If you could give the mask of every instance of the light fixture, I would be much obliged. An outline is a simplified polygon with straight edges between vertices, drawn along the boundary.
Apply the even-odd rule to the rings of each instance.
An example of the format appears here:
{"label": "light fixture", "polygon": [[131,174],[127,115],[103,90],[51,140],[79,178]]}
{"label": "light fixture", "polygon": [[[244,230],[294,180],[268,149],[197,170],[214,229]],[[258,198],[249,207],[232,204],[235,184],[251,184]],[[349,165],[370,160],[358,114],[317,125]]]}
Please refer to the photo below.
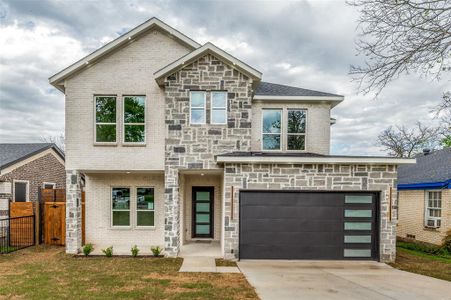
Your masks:
{"label": "light fixture", "polygon": [[202,173],[199,175],[203,176],[206,174]]}
{"label": "light fixture", "polygon": [[126,174],[130,174],[132,172],[127,171]]}

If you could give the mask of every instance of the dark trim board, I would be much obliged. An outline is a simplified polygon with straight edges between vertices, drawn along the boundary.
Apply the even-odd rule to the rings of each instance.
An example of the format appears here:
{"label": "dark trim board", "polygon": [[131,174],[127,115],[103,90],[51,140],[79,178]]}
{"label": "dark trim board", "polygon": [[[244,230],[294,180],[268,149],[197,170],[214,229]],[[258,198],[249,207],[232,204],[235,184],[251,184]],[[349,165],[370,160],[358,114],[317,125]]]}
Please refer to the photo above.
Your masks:
{"label": "dark trim board", "polygon": [[[345,191],[293,190],[272,190],[250,189],[240,191],[239,204],[239,240],[238,244],[239,259],[305,259],[326,260],[330,259],[351,260],[379,260],[380,200],[380,191]],[[358,231],[344,230],[344,222],[360,221],[371,222],[372,230]],[[372,204],[345,204],[345,195],[365,195],[372,196]],[[344,243],[344,234],[348,235],[371,235],[371,244]],[[344,217],[345,209],[355,209],[372,210],[372,218]],[[344,249],[364,249],[371,250],[371,257],[344,257]],[[312,222],[312,214],[318,214],[321,225],[317,226]],[[253,199],[245,198],[250,193],[264,193],[260,195],[250,195]],[[281,194],[273,198],[264,196],[275,193]],[[330,229],[320,230],[321,226],[329,226]],[[248,220],[242,221],[244,211]],[[300,194],[296,197],[284,194]],[[246,227],[246,231],[243,235],[243,226]],[[322,193],[326,197],[319,197]],[[298,233],[297,228],[302,228]],[[317,220],[313,217],[313,222]]]}
{"label": "dark trim board", "polygon": [[[191,221],[192,229],[192,238],[214,238],[214,187],[196,186],[192,186],[192,217]],[[210,211],[209,212],[209,216],[210,234],[196,234],[196,226],[197,222],[196,211],[196,203],[206,203],[206,201],[198,201],[196,198],[196,192],[201,191],[210,192],[209,207]],[[206,214],[202,212],[198,214]],[[201,223],[203,222],[199,222],[199,224]]]}

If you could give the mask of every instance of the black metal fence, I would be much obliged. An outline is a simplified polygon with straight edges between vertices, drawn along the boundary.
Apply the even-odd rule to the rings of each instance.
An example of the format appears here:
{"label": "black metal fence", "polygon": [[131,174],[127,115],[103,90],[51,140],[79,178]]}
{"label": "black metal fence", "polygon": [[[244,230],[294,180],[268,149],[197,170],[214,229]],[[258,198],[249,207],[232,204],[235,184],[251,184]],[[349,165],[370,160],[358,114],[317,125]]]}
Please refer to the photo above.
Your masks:
{"label": "black metal fence", "polygon": [[3,254],[11,252],[31,246],[35,244],[35,215],[29,216],[12,217],[4,218],[0,217],[0,254]]}

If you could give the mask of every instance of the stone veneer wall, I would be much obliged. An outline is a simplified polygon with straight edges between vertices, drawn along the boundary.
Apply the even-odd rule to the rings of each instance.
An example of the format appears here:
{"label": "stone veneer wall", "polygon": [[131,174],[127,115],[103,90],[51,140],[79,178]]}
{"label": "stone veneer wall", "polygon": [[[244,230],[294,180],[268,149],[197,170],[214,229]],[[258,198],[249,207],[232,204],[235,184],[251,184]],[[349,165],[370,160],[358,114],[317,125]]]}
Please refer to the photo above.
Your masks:
{"label": "stone veneer wall", "polygon": [[[166,101],[165,110],[166,135],[165,144],[165,249],[168,256],[178,255],[180,241],[180,212],[179,169],[219,169],[215,161],[215,155],[236,151],[249,151],[251,147],[251,108],[252,80],[211,55],[207,54],[168,78],[165,83],[165,96]],[[228,120],[226,125],[210,125],[210,93],[207,93],[206,125],[189,125],[189,94],[190,90],[221,91],[228,91]]]}
{"label": "stone veneer wall", "polygon": [[[225,217],[224,248],[225,258],[230,259],[238,258],[239,228],[239,189],[274,189],[325,190],[345,190],[354,191],[359,190],[380,191],[380,227],[379,231],[380,239],[380,260],[385,262],[394,261],[396,250],[396,220],[394,219],[396,206],[396,181],[397,175],[396,166],[390,165],[336,165],[314,164],[248,164],[226,163],[224,173],[225,197]],[[389,190],[392,186],[392,222],[389,221]],[[234,187],[233,219],[231,209],[231,186]]]}
{"label": "stone veneer wall", "polygon": [[66,253],[73,254],[78,254],[82,246],[81,209],[81,202],[82,182],[81,175],[78,171],[74,170],[67,170],[66,173]]}

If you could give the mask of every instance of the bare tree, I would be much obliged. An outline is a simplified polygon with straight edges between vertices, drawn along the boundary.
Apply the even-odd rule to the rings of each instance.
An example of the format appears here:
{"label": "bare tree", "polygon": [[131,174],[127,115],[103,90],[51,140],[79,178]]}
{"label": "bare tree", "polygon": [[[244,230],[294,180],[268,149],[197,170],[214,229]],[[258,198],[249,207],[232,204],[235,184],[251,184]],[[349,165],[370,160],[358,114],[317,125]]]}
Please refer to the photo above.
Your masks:
{"label": "bare tree", "polygon": [[50,136],[41,136],[40,139],[42,142],[47,143],[53,143],[57,145],[64,153],[65,149],[65,137],[63,133],[58,134],[60,135]]}
{"label": "bare tree", "polygon": [[451,92],[445,92],[442,97],[442,102],[436,107],[431,111],[435,113],[435,117],[440,120],[440,133],[442,137],[442,146],[447,147],[451,147]]}
{"label": "bare tree", "polygon": [[388,155],[396,157],[412,157],[416,154],[420,153],[425,148],[433,149],[437,148],[440,142],[439,132],[440,128],[424,126],[419,121],[413,129],[409,129],[404,126],[400,127],[393,127],[391,126],[384,130],[378,137],[378,144],[383,147],[388,151]]}
{"label": "bare tree", "polygon": [[351,66],[350,72],[355,80],[360,81],[359,90],[365,93],[373,91],[378,95],[389,82],[403,74],[412,73],[417,73],[421,75],[439,79],[442,72],[451,70],[451,0],[351,0],[347,3],[357,8],[360,14],[358,31],[357,50],[359,54],[365,56],[365,64],[361,66]]}

